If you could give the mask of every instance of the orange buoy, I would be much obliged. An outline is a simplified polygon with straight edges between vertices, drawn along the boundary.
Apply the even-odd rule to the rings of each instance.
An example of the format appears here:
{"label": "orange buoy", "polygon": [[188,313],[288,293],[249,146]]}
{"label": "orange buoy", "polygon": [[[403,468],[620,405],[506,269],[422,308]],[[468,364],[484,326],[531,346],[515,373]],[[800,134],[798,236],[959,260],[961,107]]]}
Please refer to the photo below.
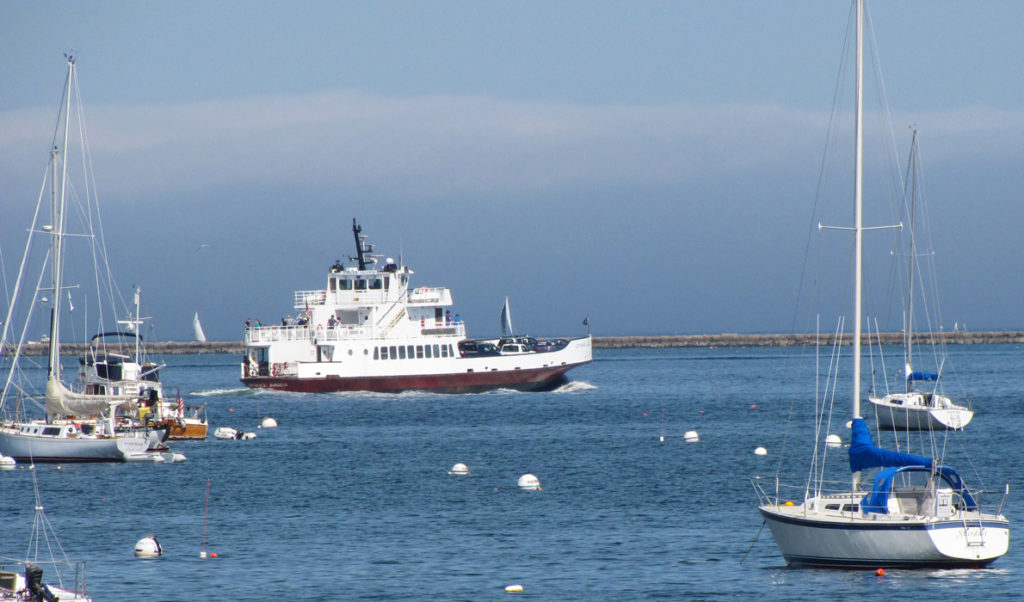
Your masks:
{"label": "orange buoy", "polygon": [[878,576],[883,576],[885,575],[885,571],[884,568],[878,568],[875,574]]}

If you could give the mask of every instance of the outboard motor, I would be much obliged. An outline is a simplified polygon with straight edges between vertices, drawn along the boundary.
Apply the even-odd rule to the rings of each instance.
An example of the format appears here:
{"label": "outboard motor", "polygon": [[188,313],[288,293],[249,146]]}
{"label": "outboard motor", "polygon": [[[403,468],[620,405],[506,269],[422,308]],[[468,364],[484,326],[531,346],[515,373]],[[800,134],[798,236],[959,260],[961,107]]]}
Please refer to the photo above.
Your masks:
{"label": "outboard motor", "polygon": [[26,565],[25,575],[26,585],[31,595],[32,602],[58,602],[58,598],[49,589],[47,585],[42,582],[43,570],[39,567],[30,565]]}

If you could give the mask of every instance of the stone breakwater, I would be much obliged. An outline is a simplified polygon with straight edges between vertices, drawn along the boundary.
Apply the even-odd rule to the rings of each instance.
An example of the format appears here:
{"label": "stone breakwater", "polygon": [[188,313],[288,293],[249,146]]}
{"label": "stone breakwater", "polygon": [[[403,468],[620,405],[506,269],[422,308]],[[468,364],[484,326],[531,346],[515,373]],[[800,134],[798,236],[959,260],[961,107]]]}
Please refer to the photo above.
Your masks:
{"label": "stone breakwater", "polygon": [[[630,348],[715,347],[794,347],[815,345],[816,334],[746,334],[724,333],[720,334],[649,336],[593,337],[593,347],[599,349]],[[915,335],[914,344],[944,343],[949,344],[1024,344],[1024,331],[1008,331],[1004,332],[957,332]],[[147,348],[150,353],[158,355],[202,354],[243,354],[245,345],[240,341],[222,342],[166,342],[148,343]],[[902,333],[883,333],[871,336],[872,341],[877,337],[883,344],[890,345],[902,344]],[[44,355],[48,352],[46,343],[33,343],[26,346],[24,355]],[[62,344],[64,355],[80,355],[86,351],[87,344]],[[848,334],[843,337],[843,343],[849,345],[853,337]],[[12,354],[13,346],[4,349],[4,356]],[[864,334],[862,341],[867,344],[870,336]],[[828,341],[823,335],[821,341]]]}

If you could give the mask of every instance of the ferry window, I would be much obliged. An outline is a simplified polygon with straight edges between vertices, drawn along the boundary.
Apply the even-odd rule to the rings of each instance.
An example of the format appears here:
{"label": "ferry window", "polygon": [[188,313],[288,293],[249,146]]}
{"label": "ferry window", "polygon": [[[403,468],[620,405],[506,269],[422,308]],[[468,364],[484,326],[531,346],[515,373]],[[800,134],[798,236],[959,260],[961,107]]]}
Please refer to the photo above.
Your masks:
{"label": "ferry window", "polygon": [[445,358],[449,357],[449,352],[448,345],[442,345],[440,351],[441,349],[441,357]]}
{"label": "ferry window", "polygon": [[339,290],[352,290],[352,281],[349,279],[340,279],[339,282]]}
{"label": "ferry window", "polygon": [[399,346],[398,348],[399,354],[399,358],[402,359],[406,359],[406,347],[404,346]]}
{"label": "ferry window", "polygon": [[408,344],[407,348],[407,352],[409,359],[413,359],[414,357],[414,346]]}
{"label": "ferry window", "polygon": [[449,347],[449,351],[450,357],[455,357],[455,353],[453,348],[452,348],[450,344],[447,346]]}
{"label": "ferry window", "polygon": [[416,349],[416,355],[417,359],[421,359],[424,357],[424,353],[423,346],[417,344]]}
{"label": "ferry window", "polygon": [[336,279],[332,278],[330,280],[330,291],[335,292],[337,287],[337,283]]}
{"label": "ferry window", "polygon": [[358,290],[366,290],[367,286],[367,282],[366,279],[359,279],[355,280],[355,289]]}
{"label": "ferry window", "polygon": [[384,360],[388,359],[388,347],[385,346],[380,348],[380,359]]}
{"label": "ferry window", "polygon": [[391,359],[398,359],[398,356],[396,352],[397,351],[395,346],[391,346],[390,349],[390,355]]}
{"label": "ferry window", "polygon": [[374,354],[373,359],[375,360],[379,359],[379,348],[375,347],[374,350]]}
{"label": "ferry window", "polygon": [[373,290],[378,290],[382,288],[382,283],[381,279],[378,278],[370,280],[370,289]]}
{"label": "ferry window", "polygon": [[436,357],[440,357],[439,350],[439,345],[435,344],[433,346],[433,356]]}
{"label": "ferry window", "polygon": [[425,345],[425,357],[428,358],[432,358],[432,353],[431,346],[429,345]]}
{"label": "ferry window", "polygon": [[385,276],[383,280],[384,288],[384,290],[389,290],[389,280],[390,280],[388,276]]}

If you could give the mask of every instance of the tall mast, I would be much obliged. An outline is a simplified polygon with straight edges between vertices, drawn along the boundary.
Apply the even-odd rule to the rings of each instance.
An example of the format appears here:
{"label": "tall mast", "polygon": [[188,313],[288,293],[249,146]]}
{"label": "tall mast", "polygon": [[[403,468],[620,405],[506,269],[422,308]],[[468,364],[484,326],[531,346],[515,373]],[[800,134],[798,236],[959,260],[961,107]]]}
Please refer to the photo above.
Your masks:
{"label": "tall mast", "polygon": [[912,146],[911,146],[908,183],[910,188],[910,245],[909,268],[908,314],[907,321],[905,391],[910,393],[910,374],[912,370],[913,322],[913,298],[916,257],[915,223],[916,203],[917,145],[918,131],[914,129],[912,135]]}
{"label": "tall mast", "polygon": [[[68,72],[65,90],[64,132],[62,147],[51,150],[52,177],[53,181],[51,186],[53,225],[51,249],[53,286],[52,295],[48,377],[59,381],[61,372],[59,335],[60,331],[60,302],[62,290],[63,270],[63,251],[65,195],[67,172],[67,159],[66,155],[69,137],[70,123],[70,110],[74,61],[73,56],[68,56]],[[58,191],[57,163],[59,160],[61,172]]]}
{"label": "tall mast", "polygon": [[852,415],[854,419],[861,418],[860,407],[861,370],[862,296],[862,187],[863,165],[863,6],[863,0],[857,0],[856,58],[855,151],[855,180],[854,184],[855,210],[855,276],[853,354],[854,367],[853,372]]}

